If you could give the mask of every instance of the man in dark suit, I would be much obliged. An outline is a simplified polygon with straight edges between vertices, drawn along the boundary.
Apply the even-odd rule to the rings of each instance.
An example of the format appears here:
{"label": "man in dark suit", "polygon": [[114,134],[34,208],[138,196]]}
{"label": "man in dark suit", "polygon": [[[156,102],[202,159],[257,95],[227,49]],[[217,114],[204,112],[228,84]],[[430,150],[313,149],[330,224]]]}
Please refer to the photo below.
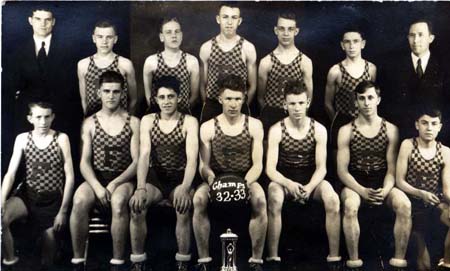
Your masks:
{"label": "man in dark suit", "polygon": [[[401,140],[415,135],[415,127],[410,124],[415,122],[412,118],[419,107],[426,106],[431,106],[441,109],[445,115],[449,113],[443,106],[444,106],[449,97],[446,81],[446,72],[438,55],[430,52],[430,46],[435,38],[431,23],[426,20],[421,19],[413,21],[409,28],[408,36],[407,36],[411,53],[403,56],[393,63],[389,63],[382,76],[382,84],[389,90],[382,104],[386,117],[399,127]],[[443,131],[442,140],[446,139],[449,132]]]}

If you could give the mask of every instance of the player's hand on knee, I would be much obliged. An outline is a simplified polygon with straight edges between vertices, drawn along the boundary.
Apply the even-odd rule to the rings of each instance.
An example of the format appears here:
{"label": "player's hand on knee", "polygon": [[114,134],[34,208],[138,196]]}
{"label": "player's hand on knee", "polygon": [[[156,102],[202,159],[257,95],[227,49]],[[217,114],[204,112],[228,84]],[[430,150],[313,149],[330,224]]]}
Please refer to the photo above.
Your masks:
{"label": "player's hand on knee", "polygon": [[96,190],[95,191],[96,196],[100,202],[100,203],[103,208],[108,209],[110,205],[111,194],[110,193],[106,188],[102,187]]}
{"label": "player's hand on knee", "polygon": [[382,205],[384,200],[383,188],[373,189],[374,188],[369,188],[369,198],[370,198],[369,202],[374,205]]}
{"label": "player's hand on knee", "polygon": [[143,209],[145,209],[148,203],[147,195],[146,190],[142,189],[137,189],[132,197],[130,201],[130,204],[132,211],[136,213],[140,213]]}
{"label": "player's hand on knee", "polygon": [[182,214],[186,213],[190,208],[192,203],[189,191],[189,188],[184,187],[183,185],[179,185],[175,191],[174,194],[174,199],[173,206],[175,207],[176,211]]}
{"label": "player's hand on knee", "polygon": [[59,211],[54,220],[53,229],[56,232],[60,232],[62,230],[66,223],[67,219],[67,214]]}
{"label": "player's hand on knee", "polygon": [[117,186],[114,182],[110,182],[106,187],[106,188],[109,192],[111,194],[112,196],[112,194],[115,190],[117,187]]}
{"label": "player's hand on knee", "polygon": [[295,201],[296,200],[301,199],[303,195],[303,186],[299,183],[292,181],[291,181],[287,184],[286,189],[288,190],[289,194],[293,196]]}
{"label": "player's hand on knee", "polygon": [[440,202],[439,198],[434,194],[430,192],[423,190],[420,191],[420,196],[424,202],[425,202],[433,206],[438,205]]}

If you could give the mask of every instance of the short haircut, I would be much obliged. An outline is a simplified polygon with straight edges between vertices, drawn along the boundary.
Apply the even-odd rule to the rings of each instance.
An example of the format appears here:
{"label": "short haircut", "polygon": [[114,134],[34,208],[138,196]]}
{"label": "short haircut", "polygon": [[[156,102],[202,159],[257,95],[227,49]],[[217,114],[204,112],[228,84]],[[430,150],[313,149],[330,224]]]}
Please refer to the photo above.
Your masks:
{"label": "short haircut", "polygon": [[307,88],[303,80],[292,79],[288,79],[284,84],[282,91],[283,91],[284,98],[286,99],[287,95],[291,94],[298,95],[305,93],[307,94]]}
{"label": "short haircut", "polygon": [[100,75],[99,80],[98,88],[101,88],[101,85],[104,83],[120,83],[122,89],[124,88],[125,80],[124,82],[124,77],[119,72],[113,71],[106,71]]}
{"label": "short haircut", "polygon": [[414,24],[420,23],[424,23],[427,24],[428,29],[430,34],[434,34],[433,29],[433,25],[431,21],[427,19],[423,18],[418,18],[414,20],[410,23],[409,27],[410,27]]}
{"label": "short haircut", "polygon": [[32,115],[32,109],[36,107],[39,107],[44,109],[48,109],[52,110],[52,114],[53,112],[53,104],[49,102],[43,101],[36,101],[28,103],[28,108],[29,110],[28,115]]}
{"label": "short haircut", "polygon": [[359,26],[353,25],[348,25],[350,26],[346,26],[344,30],[342,31],[341,40],[343,40],[345,34],[347,33],[354,32],[360,34],[360,35],[363,40],[365,39],[365,35],[361,28]]}
{"label": "short haircut", "polygon": [[54,19],[54,15],[52,10],[50,10],[47,6],[39,5],[41,6],[37,6],[32,9],[30,13],[29,17],[33,17],[34,13],[37,11],[44,11],[48,12],[52,14],[52,18]]}
{"label": "short haircut", "polygon": [[162,76],[158,79],[156,81],[154,84],[154,95],[156,96],[158,92],[159,89],[163,87],[168,89],[172,89],[178,96],[180,92],[180,81],[174,76],[168,76],[164,75],[166,76]]}
{"label": "short haircut", "polygon": [[223,2],[219,7],[218,14],[220,14],[220,9],[221,11],[222,7],[237,8],[241,13],[241,10],[239,6],[237,1],[231,1],[229,2]]}
{"label": "short haircut", "polygon": [[171,22],[175,22],[179,24],[181,29],[181,24],[178,18],[176,17],[165,17],[161,20],[160,27],[160,32],[161,34],[163,30],[163,26],[168,23]]}
{"label": "short haircut", "polygon": [[440,110],[435,107],[431,105],[420,105],[422,106],[417,106],[414,111],[415,111],[415,119],[416,121],[420,119],[422,116],[427,115],[433,118],[437,117],[441,122],[442,120],[442,114]]}
{"label": "short haircut", "polygon": [[278,19],[277,20],[281,18],[295,21],[297,25],[297,21],[296,16],[294,13],[286,12],[285,13],[281,13],[278,15]]}
{"label": "short haircut", "polygon": [[355,96],[358,94],[363,94],[370,88],[374,88],[378,96],[380,96],[381,90],[379,86],[374,82],[368,80],[364,80],[358,84],[355,88]]}
{"label": "short haircut", "polygon": [[117,31],[116,26],[109,21],[107,20],[101,20],[103,21],[98,21],[95,25],[93,30],[93,34],[95,32],[95,28],[109,28],[109,27],[113,28],[114,31],[117,36]]}
{"label": "short haircut", "polygon": [[226,89],[242,92],[244,95],[246,92],[246,84],[243,79],[239,76],[232,74],[228,74],[219,80],[218,83],[220,93],[221,93]]}

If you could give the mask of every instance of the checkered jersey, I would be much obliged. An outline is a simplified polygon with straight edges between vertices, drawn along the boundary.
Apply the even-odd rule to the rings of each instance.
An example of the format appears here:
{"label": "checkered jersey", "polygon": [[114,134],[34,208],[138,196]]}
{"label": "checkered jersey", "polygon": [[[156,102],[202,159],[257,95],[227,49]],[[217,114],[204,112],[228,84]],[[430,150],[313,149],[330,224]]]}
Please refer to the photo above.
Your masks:
{"label": "checkered jersey", "polygon": [[58,133],[56,131],[51,142],[46,148],[42,149],[38,148],[34,142],[32,136],[32,132],[29,132],[27,136],[27,142],[24,150],[25,166],[26,171],[25,180],[26,184],[34,190],[38,192],[44,192],[63,191],[65,176],[64,167],[64,163],[61,149],[57,141]]}
{"label": "checkered jersey", "polygon": [[[178,104],[178,110],[184,112],[189,112],[189,100],[191,92],[190,87],[190,74],[187,68],[186,53],[182,52],[181,58],[178,64],[174,67],[169,67],[165,62],[163,57],[161,53],[157,53],[157,67],[156,71],[152,75],[152,81],[155,82],[163,76],[174,76],[179,80],[180,84],[180,93],[179,95],[180,101]],[[155,88],[155,84],[152,84],[151,103],[151,107],[158,108],[155,98],[157,90]]]}
{"label": "checkered jersey", "polygon": [[365,60],[365,66],[363,74],[359,78],[355,78],[350,75],[345,68],[342,63],[339,63],[339,67],[341,71],[342,77],[341,83],[336,93],[334,102],[336,111],[355,117],[357,116],[358,112],[355,103],[355,99],[354,90],[359,83],[365,80],[370,80],[371,78],[369,72],[369,63]]}
{"label": "checkered jersey", "polygon": [[437,142],[436,147],[436,153],[433,158],[428,160],[423,157],[420,153],[418,146],[417,138],[413,138],[413,147],[414,147],[408,160],[408,165],[406,177],[406,180],[408,183],[416,188],[428,191],[437,195],[442,193],[442,186],[441,175],[444,163],[443,164],[442,147],[441,142]]}
{"label": "checkered jersey", "polygon": [[311,168],[315,168],[315,151],[316,141],[314,136],[315,132],[314,120],[311,117],[310,122],[310,126],[308,132],[304,138],[300,139],[296,139],[291,136],[287,130],[285,122],[285,119],[281,120],[282,136],[279,146],[279,157],[278,166],[282,167],[299,168],[304,168],[306,167]]}
{"label": "checkered jersey", "polygon": [[[85,76],[86,85],[86,89],[87,105],[86,115],[89,116],[101,109],[101,101],[97,94],[97,91],[99,87],[99,81],[100,75],[107,71],[115,71],[120,73],[118,66],[118,60],[120,56],[116,55],[113,62],[107,67],[102,68],[97,67],[94,60],[94,56],[90,56],[90,60],[87,72]],[[128,110],[128,93],[127,82],[125,79],[124,91],[126,95],[122,95],[120,105],[123,109]]]}
{"label": "checkered jersey", "polygon": [[132,161],[130,148],[130,144],[132,135],[132,130],[130,124],[131,115],[127,116],[125,124],[121,131],[118,135],[112,136],[106,133],[102,127],[98,119],[96,114],[93,115],[95,123],[95,130],[92,142],[93,160],[94,170],[99,171],[104,171],[117,172],[126,170]]}
{"label": "checkered jersey", "polygon": [[242,37],[238,42],[230,51],[224,52],[219,46],[215,37],[212,40],[212,48],[211,54],[208,60],[207,85],[206,90],[206,94],[209,99],[217,100],[219,94],[219,90],[218,81],[225,77],[225,76],[229,74],[233,74],[241,77],[245,84],[247,84],[247,69],[246,64],[242,59],[242,47],[244,40]]}
{"label": "checkered jersey", "polygon": [[222,173],[229,172],[247,172],[252,165],[252,139],[249,131],[248,116],[245,114],[245,120],[242,132],[238,135],[234,136],[229,136],[224,133],[221,128],[218,119],[214,117],[214,136],[212,144],[211,167],[213,171]]}
{"label": "checkered jersey", "polygon": [[376,171],[387,168],[386,154],[389,141],[387,134],[387,129],[386,122],[383,118],[382,121],[381,126],[376,136],[371,138],[367,138],[359,132],[354,119],[352,122],[352,128],[350,144],[350,159],[349,168],[350,170],[365,171],[367,172],[372,171]]}
{"label": "checkered jersey", "polygon": [[167,134],[162,131],[159,125],[160,115],[158,112],[155,117],[151,131],[151,143],[150,166],[167,171],[184,171],[186,164],[186,150],[185,146],[186,140],[182,130],[184,122],[185,115],[181,113],[176,126],[171,132]]}
{"label": "checkered jersey", "polygon": [[265,100],[265,104],[272,107],[283,108],[284,94],[284,87],[288,79],[296,79],[303,82],[303,73],[301,69],[302,54],[303,53],[299,52],[295,59],[289,64],[282,64],[272,51],[270,55],[272,66],[270,71],[268,75],[266,91],[264,99]]}

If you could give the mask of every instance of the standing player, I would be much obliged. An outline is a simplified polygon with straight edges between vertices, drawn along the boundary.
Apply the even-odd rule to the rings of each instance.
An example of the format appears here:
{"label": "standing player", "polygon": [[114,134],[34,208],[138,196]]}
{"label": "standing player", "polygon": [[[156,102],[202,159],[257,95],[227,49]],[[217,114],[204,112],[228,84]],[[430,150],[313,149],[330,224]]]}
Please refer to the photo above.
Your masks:
{"label": "standing player", "polygon": [[77,70],[78,72],[79,88],[82,106],[85,117],[88,117],[101,109],[101,101],[97,95],[97,91],[99,87],[99,76],[106,71],[116,71],[123,75],[125,80],[124,93],[121,97],[120,107],[134,115],[137,101],[137,95],[135,73],[132,62],[127,58],[117,55],[113,50],[114,46],[118,40],[117,32],[114,25],[107,21],[99,21],[95,26],[92,36],[93,41],[98,51],[93,55],[79,61]]}
{"label": "standing player", "polygon": [[[366,206],[381,205],[386,204],[397,214],[394,227],[395,249],[395,255],[389,261],[394,270],[405,270],[407,264],[405,257],[411,228],[410,203],[406,195],[394,186],[395,180],[395,169],[396,153],[398,142],[398,128],[380,117],[377,112],[380,101],[380,89],[375,83],[368,81],[363,81],[356,86],[355,93],[358,110],[358,115],[352,122],[345,125],[339,130],[338,139],[337,169],[339,178],[345,186],[341,194],[344,210],[343,226],[349,258],[346,266],[351,270],[360,270],[363,264],[358,251],[360,231],[358,217],[358,211],[361,205]],[[366,216],[371,209],[365,209]]]}
{"label": "standing player", "polygon": [[100,76],[98,94],[102,104],[102,109],[85,120],[82,127],[82,152],[80,166],[81,172],[85,180],[75,192],[72,212],[70,219],[70,226],[74,256],[72,260],[75,270],[83,270],[85,245],[88,230],[89,214],[95,205],[101,211],[112,214],[111,231],[113,246],[113,257],[110,262],[112,270],[118,270],[124,263],[125,246],[128,232],[129,218],[128,203],[134,189],[133,179],[136,173],[139,148],[139,120],[128,113],[120,105],[121,98],[125,93],[123,76],[119,73],[114,71],[107,71]]}
{"label": "standing player", "polygon": [[[39,234],[43,233],[42,264],[44,269],[53,263],[53,258],[56,251],[55,235],[59,233],[67,222],[67,215],[74,184],[74,176],[69,139],[66,134],[50,129],[55,116],[51,104],[40,102],[31,102],[29,106],[28,120],[35,128],[30,132],[19,134],[16,139],[8,170],[3,180],[1,204],[2,210],[2,237],[3,263],[7,269],[14,266],[19,259],[14,252],[14,242],[11,232],[11,223],[27,216],[37,228]],[[20,164],[23,159],[25,166],[25,179],[17,192],[8,198],[14,182]]]}
{"label": "standing player", "polygon": [[191,215],[192,198],[193,194],[192,183],[194,179],[197,167],[198,145],[198,121],[193,117],[179,112],[177,108],[181,86],[179,81],[173,76],[163,76],[153,85],[157,90],[155,97],[161,112],[147,115],[143,117],[140,134],[141,142],[140,156],[138,167],[138,186],[130,202],[130,207],[132,211],[130,227],[132,251],[131,260],[133,264],[131,270],[136,271],[145,270],[146,255],[144,251],[147,231],[146,214],[149,207],[168,199],[175,209],[177,217],[176,232],[176,237],[178,244],[178,252],[175,257],[177,262],[177,270],[183,271],[187,270],[190,259]]}
{"label": "standing player", "polygon": [[178,110],[184,113],[189,113],[191,108],[196,102],[198,98],[199,76],[199,66],[197,58],[192,55],[182,51],[180,47],[183,37],[181,26],[177,18],[166,18],[162,21],[159,38],[164,45],[164,51],[150,56],[146,59],[143,70],[144,85],[145,91],[145,96],[147,103],[151,111],[155,112],[159,110],[155,97],[157,90],[153,83],[163,76],[175,76],[180,83],[180,88]]}
{"label": "standing player", "polygon": [[256,50],[253,44],[243,38],[236,33],[238,27],[242,22],[239,8],[228,4],[223,4],[220,8],[219,13],[215,18],[220,27],[220,34],[205,43],[201,46],[199,54],[201,61],[201,75],[200,92],[204,105],[202,111],[200,123],[202,123],[222,113],[222,108],[219,102],[219,81],[229,74],[233,74],[242,78],[247,95],[244,100],[244,112],[249,113],[248,106],[251,102],[255,93],[257,83]]}
{"label": "standing player", "polygon": [[[418,137],[406,139],[402,142],[397,163],[397,183],[398,187],[409,195],[412,203],[414,235],[417,239],[418,258],[417,261],[417,270],[431,270],[430,256],[427,244],[427,235],[436,229],[436,222],[434,214],[440,215],[440,221],[448,227],[450,227],[450,215],[449,211],[450,193],[450,149],[436,140],[442,126],[440,111],[423,107],[420,111],[416,120],[415,125],[418,132]],[[450,229],[448,230],[445,242],[445,256],[440,262],[438,270],[450,270]]]}
{"label": "standing player", "polygon": [[351,121],[358,113],[355,103],[355,98],[354,89],[362,81],[367,80],[375,82],[376,76],[376,66],[362,58],[362,50],[364,49],[366,42],[361,31],[357,29],[347,29],[342,36],[341,47],[347,57],[341,62],[331,67],[328,73],[325,94],[325,109],[332,123],[331,128],[331,143],[334,150],[337,150],[337,137],[339,128]]}
{"label": "standing player", "polygon": [[308,97],[307,88],[303,82],[295,80],[288,80],[284,86],[284,107],[290,115],[272,126],[269,133],[266,172],[271,181],[268,190],[268,263],[272,263],[276,270],[281,270],[279,266],[281,260],[278,254],[278,247],[282,224],[281,213],[285,197],[292,200],[304,203],[311,198],[324,204],[326,215],[326,227],[329,243],[329,255],[327,259],[330,270],[338,270],[341,265],[339,253],[340,223],[340,206],[339,197],[330,184],[324,179],[326,174],[326,148],[327,132],[324,126],[306,115],[311,101]]}
{"label": "standing player", "polygon": [[257,181],[262,171],[262,164],[263,148],[262,144],[263,136],[263,130],[260,121],[241,113],[241,108],[245,101],[245,84],[240,77],[233,75],[228,75],[221,81],[219,101],[223,109],[223,113],[203,124],[200,129],[200,136],[201,140],[200,153],[203,164],[201,172],[205,182],[199,186],[194,195],[194,208],[193,225],[199,257],[199,268],[203,271],[210,270],[209,243],[210,223],[207,213],[210,186],[218,176],[225,172],[237,174],[245,179],[251,196],[249,202],[252,213],[249,225],[250,236],[252,243],[252,256],[249,261],[250,265],[249,270],[262,270],[262,257],[267,227],[266,201],[264,191]]}
{"label": "standing player", "polygon": [[275,50],[261,60],[258,73],[258,101],[262,111],[260,118],[263,124],[265,135],[267,135],[270,127],[287,115],[283,107],[284,98],[283,93],[284,86],[288,79],[295,79],[305,82],[308,97],[312,100],[313,88],[312,74],[313,70],[311,59],[302,53],[295,45],[295,38],[299,32],[296,18],[294,14],[282,14],[278,16],[277,24],[274,28],[274,32],[278,39],[278,45]]}

